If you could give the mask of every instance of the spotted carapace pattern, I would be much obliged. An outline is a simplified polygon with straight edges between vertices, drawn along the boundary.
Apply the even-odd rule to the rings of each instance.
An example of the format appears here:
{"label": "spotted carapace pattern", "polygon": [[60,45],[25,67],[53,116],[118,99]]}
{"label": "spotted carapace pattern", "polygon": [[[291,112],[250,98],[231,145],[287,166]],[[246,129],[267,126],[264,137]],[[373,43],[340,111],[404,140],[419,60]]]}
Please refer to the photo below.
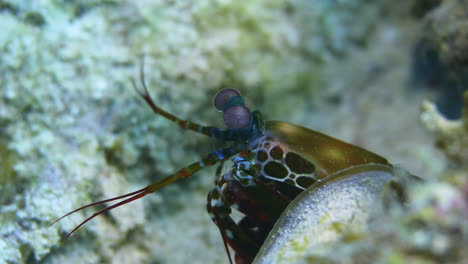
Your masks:
{"label": "spotted carapace pattern", "polygon": [[260,173],[264,177],[275,181],[284,182],[299,188],[304,190],[316,181],[318,177],[314,174],[316,171],[316,166],[311,162],[305,159],[299,154],[293,151],[289,150],[287,146],[271,137],[262,137],[257,147],[254,151],[256,154],[255,159],[255,163]]}

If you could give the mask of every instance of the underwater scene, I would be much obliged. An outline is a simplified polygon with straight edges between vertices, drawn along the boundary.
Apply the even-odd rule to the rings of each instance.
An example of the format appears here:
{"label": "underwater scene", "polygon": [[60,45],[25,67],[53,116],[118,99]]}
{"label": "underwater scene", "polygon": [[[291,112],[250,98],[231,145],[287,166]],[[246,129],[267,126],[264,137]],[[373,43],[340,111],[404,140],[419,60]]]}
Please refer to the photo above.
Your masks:
{"label": "underwater scene", "polygon": [[[397,264],[468,263],[468,0],[254,0],[248,1],[220,0],[174,1],[166,0],[0,0],[0,264],[116,263],[380,263]],[[119,202],[115,208],[104,209]]]}

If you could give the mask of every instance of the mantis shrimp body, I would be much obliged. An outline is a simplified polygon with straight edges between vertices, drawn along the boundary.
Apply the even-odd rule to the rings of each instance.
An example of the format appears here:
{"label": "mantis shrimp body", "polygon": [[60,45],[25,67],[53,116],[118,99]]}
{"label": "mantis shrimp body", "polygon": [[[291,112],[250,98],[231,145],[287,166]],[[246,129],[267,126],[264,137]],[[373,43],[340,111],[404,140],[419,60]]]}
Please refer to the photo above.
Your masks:
{"label": "mantis shrimp body", "polygon": [[[386,159],[374,153],[323,134],[303,127],[279,121],[264,121],[261,113],[257,110],[251,111],[245,105],[240,93],[233,89],[225,89],[217,93],[214,99],[214,105],[217,110],[222,112],[227,129],[207,127],[185,120],[180,119],[158,107],[150,96],[145,83],[143,65],[139,73],[143,89],[138,89],[136,83],[132,80],[133,86],[155,113],[177,124],[182,128],[194,131],[219,140],[231,142],[231,146],[208,154],[199,161],[191,164],[163,179],[134,192],[83,206],[59,218],[54,223],[71,214],[91,206],[117,200],[122,201],[96,212],[77,226],[68,234],[67,238],[87,222],[100,214],[148,195],[182,178],[186,178],[206,167],[232,159],[233,165],[227,173],[221,175],[221,169],[216,170],[218,175],[214,188],[208,194],[207,210],[212,220],[219,228],[230,262],[232,263],[229,247],[235,252],[235,263],[251,263],[274,225],[287,206],[302,192],[315,183],[319,183],[331,175],[355,166],[376,164],[391,167]],[[242,220],[236,222],[231,217],[232,208],[243,214]]]}

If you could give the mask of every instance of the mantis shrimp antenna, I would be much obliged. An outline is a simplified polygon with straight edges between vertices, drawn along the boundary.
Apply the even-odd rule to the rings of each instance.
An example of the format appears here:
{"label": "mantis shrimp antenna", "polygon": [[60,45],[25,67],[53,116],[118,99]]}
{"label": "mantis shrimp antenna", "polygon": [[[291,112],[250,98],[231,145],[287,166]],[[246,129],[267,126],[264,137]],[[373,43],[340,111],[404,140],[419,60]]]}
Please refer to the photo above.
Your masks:
{"label": "mantis shrimp antenna", "polygon": [[230,147],[215,151],[209,154],[200,161],[191,164],[181,169],[176,173],[136,191],[123,195],[100,201],[89,204],[76,209],[64,215],[53,222],[52,222],[50,226],[56,223],[62,219],[72,214],[92,206],[126,198],[125,200],[100,210],[84,220],[70,232],[67,234],[66,238],[68,238],[82,226],[92,219],[101,214],[141,198],[149,194],[161,189],[170,184],[182,178],[187,178],[204,167],[211,166],[219,162],[227,159],[239,152],[235,147]]}
{"label": "mantis shrimp antenna", "polygon": [[[142,89],[138,88],[134,79],[132,77],[130,80],[137,93],[144,99],[154,112],[179,125],[181,128],[191,130],[205,135],[214,138],[226,141],[239,139],[240,135],[230,129],[224,130],[214,127],[201,125],[187,120],[183,120],[162,109],[155,104],[148,91],[144,76],[144,57],[142,57],[140,69],[140,80]],[[231,106],[243,104],[243,99],[237,91],[233,89],[226,89],[231,91],[232,94],[229,95],[223,90],[216,95],[215,100],[220,105],[230,107],[226,104],[231,104]],[[216,100],[222,92],[223,96]],[[250,111],[246,108],[248,111],[250,116]],[[247,127],[246,125],[241,128]]]}
{"label": "mantis shrimp antenna", "polygon": [[50,225],[50,227],[62,219],[74,213],[82,210],[86,208],[116,200],[122,199],[128,197],[132,197],[111,206],[105,208],[95,213],[83,221],[70,232],[67,234],[66,239],[67,239],[76,231],[82,226],[89,221],[95,217],[105,212],[113,209],[122,205],[133,201],[143,197],[149,193],[146,192],[147,187],[143,188],[134,192],[119,196],[104,200],[96,202],[83,206],[72,211],[53,221]]}

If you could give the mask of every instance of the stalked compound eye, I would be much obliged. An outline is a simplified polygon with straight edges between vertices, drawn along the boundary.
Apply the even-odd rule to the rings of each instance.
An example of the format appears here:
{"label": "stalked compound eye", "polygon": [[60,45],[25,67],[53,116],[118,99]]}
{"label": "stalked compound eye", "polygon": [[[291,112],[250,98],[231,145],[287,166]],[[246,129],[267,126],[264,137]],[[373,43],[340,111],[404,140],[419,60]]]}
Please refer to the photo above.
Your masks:
{"label": "stalked compound eye", "polygon": [[238,129],[247,127],[250,124],[251,120],[251,113],[249,109],[247,107],[243,106],[233,106],[231,107],[230,107],[224,111],[224,121],[227,126],[228,127],[232,129]]}
{"label": "stalked compound eye", "polygon": [[220,91],[215,95],[213,103],[215,107],[218,111],[222,112],[225,110],[226,104],[231,98],[236,96],[240,96],[240,94],[237,90],[233,89],[224,89]]}

